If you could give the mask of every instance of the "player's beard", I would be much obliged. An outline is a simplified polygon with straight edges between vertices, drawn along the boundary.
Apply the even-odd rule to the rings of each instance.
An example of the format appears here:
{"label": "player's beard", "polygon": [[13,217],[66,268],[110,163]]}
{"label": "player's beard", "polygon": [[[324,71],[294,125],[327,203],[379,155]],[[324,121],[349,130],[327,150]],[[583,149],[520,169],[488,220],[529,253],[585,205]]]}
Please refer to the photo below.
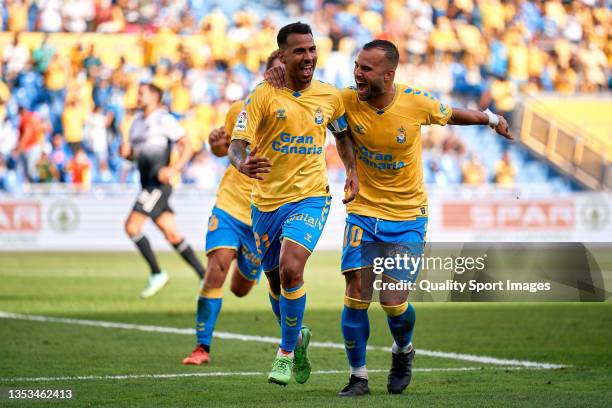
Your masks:
{"label": "player's beard", "polygon": [[369,80],[364,81],[367,85],[368,88],[366,93],[362,94],[363,93],[358,93],[359,99],[364,101],[369,100],[376,97],[380,95],[384,92],[384,81],[381,79],[380,81],[374,80],[367,81]]}
{"label": "player's beard", "polygon": [[138,99],[136,105],[137,109],[142,110],[146,110],[148,105],[148,102],[146,97],[141,98],[143,99]]}

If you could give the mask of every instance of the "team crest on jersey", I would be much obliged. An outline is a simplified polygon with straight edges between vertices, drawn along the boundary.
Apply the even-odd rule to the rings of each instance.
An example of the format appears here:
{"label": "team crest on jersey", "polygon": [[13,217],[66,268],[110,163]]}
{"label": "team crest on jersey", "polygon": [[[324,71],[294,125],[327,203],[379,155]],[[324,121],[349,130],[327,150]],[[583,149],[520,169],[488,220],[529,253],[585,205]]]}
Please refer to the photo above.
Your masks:
{"label": "team crest on jersey", "polygon": [[406,140],[406,131],[402,125],[398,130],[398,134],[396,137],[396,139],[399,144],[403,144]]}
{"label": "team crest on jersey", "polygon": [[218,217],[217,219],[216,215],[212,215],[210,218],[208,225],[208,230],[211,232],[215,231],[218,227]]}
{"label": "team crest on jersey", "polygon": [[244,111],[241,111],[237,118],[237,119],[234,130],[241,131],[245,131],[246,129],[248,119],[248,115],[246,110],[242,110]]}
{"label": "team crest on jersey", "polygon": [[321,108],[322,107],[318,107],[315,112],[315,122],[318,126],[319,125],[323,124],[324,120],[323,112]]}
{"label": "team crest on jersey", "polygon": [[276,112],[276,118],[279,119],[286,119],[286,110],[284,109],[277,109]]}
{"label": "team crest on jersey", "polygon": [[356,133],[363,134],[365,133],[365,127],[361,125],[357,124],[354,128],[354,130]]}

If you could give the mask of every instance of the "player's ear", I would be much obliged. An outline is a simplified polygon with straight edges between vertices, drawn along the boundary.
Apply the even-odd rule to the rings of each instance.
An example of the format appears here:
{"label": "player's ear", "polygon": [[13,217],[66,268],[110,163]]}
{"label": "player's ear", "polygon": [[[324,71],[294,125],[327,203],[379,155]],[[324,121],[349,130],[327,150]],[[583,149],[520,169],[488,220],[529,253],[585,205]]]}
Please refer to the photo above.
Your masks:
{"label": "player's ear", "polygon": [[278,53],[278,58],[283,65],[287,64],[286,63],[286,58],[285,56],[286,48],[281,48],[279,54]]}
{"label": "player's ear", "polygon": [[389,70],[385,73],[384,77],[384,81],[388,82],[394,80],[395,72],[394,70]]}

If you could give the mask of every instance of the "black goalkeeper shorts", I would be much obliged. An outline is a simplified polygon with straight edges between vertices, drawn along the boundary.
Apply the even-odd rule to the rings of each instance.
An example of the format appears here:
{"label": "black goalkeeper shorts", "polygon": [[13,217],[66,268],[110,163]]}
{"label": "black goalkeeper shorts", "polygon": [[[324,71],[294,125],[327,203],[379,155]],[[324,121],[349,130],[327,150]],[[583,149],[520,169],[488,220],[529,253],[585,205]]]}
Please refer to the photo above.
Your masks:
{"label": "black goalkeeper shorts", "polygon": [[143,188],[139,194],[132,210],[133,211],[149,216],[153,220],[157,219],[164,211],[173,212],[173,211],[169,204],[169,199],[172,192],[172,185],[165,184],[160,186]]}

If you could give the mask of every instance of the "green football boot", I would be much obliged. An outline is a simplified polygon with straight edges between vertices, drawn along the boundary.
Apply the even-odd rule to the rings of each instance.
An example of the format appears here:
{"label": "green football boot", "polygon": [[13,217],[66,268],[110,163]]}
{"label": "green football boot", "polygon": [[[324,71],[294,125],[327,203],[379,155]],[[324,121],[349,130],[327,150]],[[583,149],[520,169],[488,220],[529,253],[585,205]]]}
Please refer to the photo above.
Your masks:
{"label": "green football boot", "polygon": [[296,382],[303,385],[309,379],[311,372],[311,366],[308,355],[308,348],[311,337],[311,330],[306,326],[301,327],[302,342],[294,351],[294,359],[293,370]]}
{"label": "green football boot", "polygon": [[274,383],[285,386],[290,382],[293,365],[293,360],[289,357],[276,357],[272,364],[272,368],[269,374],[268,378],[268,382]]}

